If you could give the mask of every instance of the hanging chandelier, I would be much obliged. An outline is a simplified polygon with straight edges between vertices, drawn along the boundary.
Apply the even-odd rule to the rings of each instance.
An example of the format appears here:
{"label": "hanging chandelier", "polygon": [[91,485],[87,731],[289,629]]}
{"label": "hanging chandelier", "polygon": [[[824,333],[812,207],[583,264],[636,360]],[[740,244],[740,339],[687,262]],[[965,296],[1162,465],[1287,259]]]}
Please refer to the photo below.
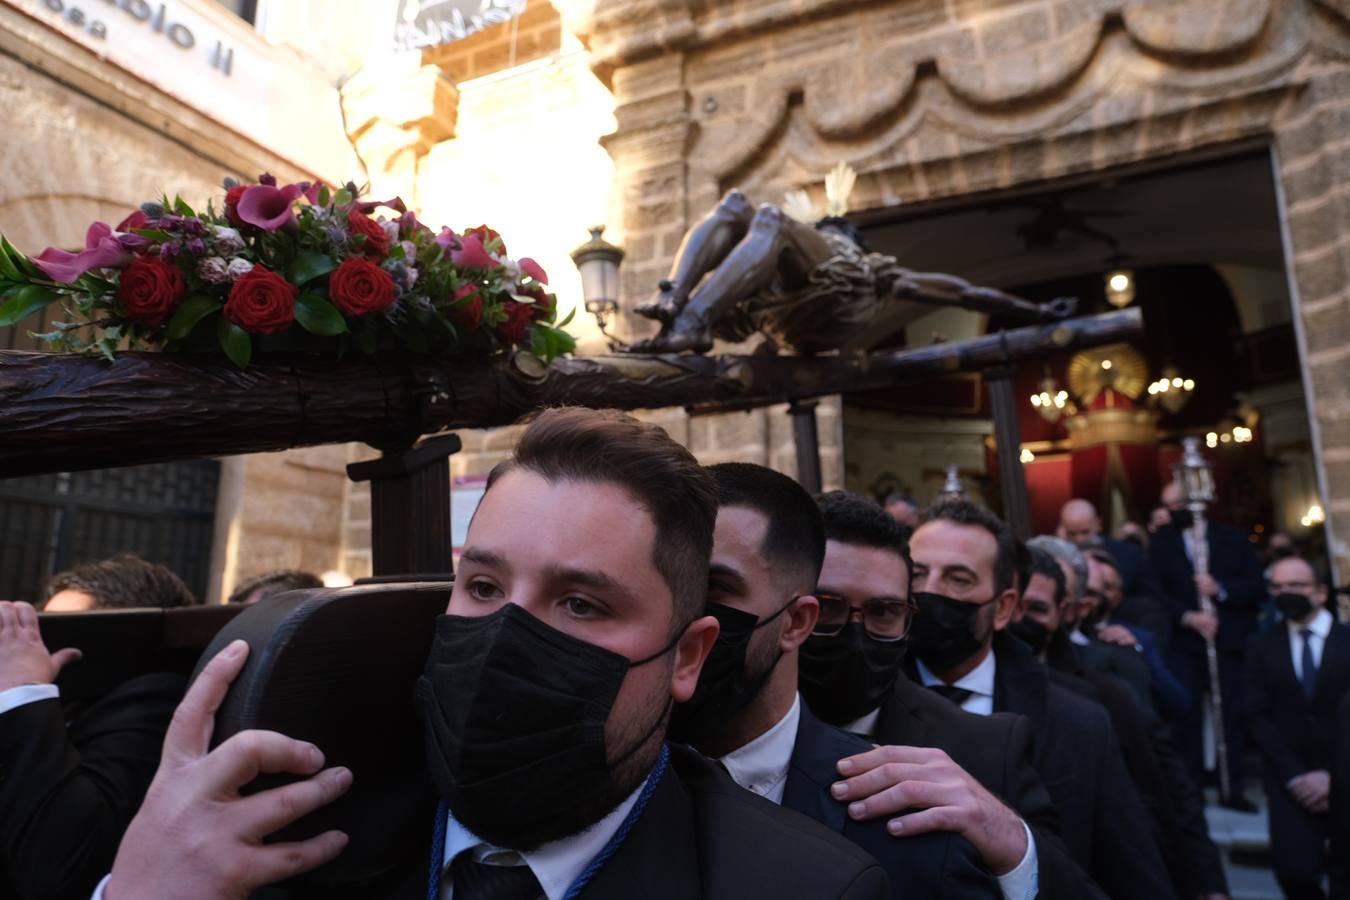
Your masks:
{"label": "hanging chandelier", "polygon": [[1179,412],[1187,403],[1196,387],[1196,383],[1193,379],[1182,376],[1175,367],[1169,365],[1164,369],[1160,378],[1149,385],[1148,392],[1151,401],[1161,406],[1173,415]]}
{"label": "hanging chandelier", "polygon": [[1060,389],[1057,383],[1047,368],[1045,375],[1040,384],[1041,390],[1030,396],[1030,403],[1045,420],[1053,424],[1063,416],[1069,403],[1069,396],[1067,391]]}

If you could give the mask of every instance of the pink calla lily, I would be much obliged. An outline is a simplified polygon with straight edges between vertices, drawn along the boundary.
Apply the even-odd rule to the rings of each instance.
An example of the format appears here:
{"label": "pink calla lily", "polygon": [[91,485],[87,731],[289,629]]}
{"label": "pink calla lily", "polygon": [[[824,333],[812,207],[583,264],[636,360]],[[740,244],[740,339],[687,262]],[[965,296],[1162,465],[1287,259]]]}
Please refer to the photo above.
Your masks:
{"label": "pink calla lily", "polygon": [[110,227],[103,222],[96,222],[89,227],[86,236],[86,248],[78,254],[56,248],[48,248],[33,261],[53,280],[65,283],[73,283],[91,269],[124,266],[132,260],[133,256],[123,245]]}
{"label": "pink calla lily", "polygon": [[481,240],[473,236],[463,235],[457,238],[458,247],[452,247],[450,254],[452,262],[461,268],[478,269],[488,269],[497,265],[497,261],[486,251]]}
{"label": "pink calla lily", "polygon": [[545,271],[537,262],[532,259],[527,257],[523,257],[516,262],[522,272],[530,277],[535,281],[541,284],[548,284],[548,277]]}
{"label": "pink calla lily", "polygon": [[298,185],[291,185],[280,187],[262,184],[249,187],[243,194],[238,203],[236,210],[240,219],[265,231],[274,231],[291,224],[295,221],[294,203],[303,193],[303,189]]}

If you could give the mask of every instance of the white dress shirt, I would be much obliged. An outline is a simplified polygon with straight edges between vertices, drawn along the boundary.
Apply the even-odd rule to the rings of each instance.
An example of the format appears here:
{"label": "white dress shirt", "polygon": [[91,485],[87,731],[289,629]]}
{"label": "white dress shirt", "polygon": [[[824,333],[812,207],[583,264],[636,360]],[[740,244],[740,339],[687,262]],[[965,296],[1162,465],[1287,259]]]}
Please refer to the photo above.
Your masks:
{"label": "white dress shirt", "polygon": [[461,824],[451,815],[447,815],[447,831],[443,860],[440,899],[447,900],[453,899],[453,886],[447,877],[451,863],[460,852],[468,851],[477,862],[498,865],[528,865],[538,881],[547,900],[562,900],[573,883],[601,852],[633,808],[646,781],[603,818],[578,834],[545,844],[534,850],[518,852],[497,847],[482,840]]}
{"label": "white dress shirt", "polygon": [[800,697],[796,696],[787,714],[771,728],[747,744],[725,755],[720,760],[734,781],[742,787],[781,805],[792,753],[794,748],[801,714]]}
{"label": "white dress shirt", "polygon": [[[991,649],[982,662],[951,686],[971,691],[970,696],[960,705],[965,711],[980,715],[989,715],[993,713],[996,666],[995,656]],[[946,684],[943,680],[934,675],[921,661],[917,661],[917,669],[924,687]]]}
{"label": "white dress shirt", "polygon": [[1286,622],[1289,637],[1291,656],[1296,677],[1301,681],[1303,676],[1302,663],[1303,645],[1304,641],[1303,632],[1306,628],[1310,635],[1310,643],[1314,666],[1320,671],[1324,646],[1334,623],[1331,613],[1323,607],[1317,612],[1306,626],[1293,622]]}
{"label": "white dress shirt", "polygon": [[[786,781],[801,715],[799,694],[784,718],[751,742],[724,756],[720,760],[736,783],[742,787],[781,805]],[[1038,895],[1038,857],[1032,833],[1023,821],[1027,839],[1027,850],[1022,860],[1012,871],[997,878],[1004,900],[1032,900]],[[879,710],[853,724],[858,725],[870,719],[874,727]]]}
{"label": "white dress shirt", "polygon": [[26,684],[0,691],[0,715],[27,704],[44,700],[59,698],[59,688],[53,684]]}

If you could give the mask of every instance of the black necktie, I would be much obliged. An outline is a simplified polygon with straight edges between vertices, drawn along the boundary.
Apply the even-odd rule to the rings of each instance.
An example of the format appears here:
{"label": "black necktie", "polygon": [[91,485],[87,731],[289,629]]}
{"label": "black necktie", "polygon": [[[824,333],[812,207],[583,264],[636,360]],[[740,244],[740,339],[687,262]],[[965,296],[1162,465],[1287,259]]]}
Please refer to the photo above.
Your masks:
{"label": "black necktie", "polygon": [[974,692],[970,690],[951,685],[943,684],[934,684],[927,687],[933,691],[951,701],[958,706],[962,706],[967,699],[972,696]]}
{"label": "black necktie", "polygon": [[1305,697],[1310,703],[1313,698],[1316,684],[1316,669],[1311,644],[1312,633],[1310,629],[1304,628],[1301,632],[1302,641],[1301,664],[1301,685]]}
{"label": "black necktie", "polygon": [[459,853],[450,866],[450,874],[454,900],[541,900],[544,895],[538,880],[527,865],[505,866],[492,865],[475,861],[469,851]]}

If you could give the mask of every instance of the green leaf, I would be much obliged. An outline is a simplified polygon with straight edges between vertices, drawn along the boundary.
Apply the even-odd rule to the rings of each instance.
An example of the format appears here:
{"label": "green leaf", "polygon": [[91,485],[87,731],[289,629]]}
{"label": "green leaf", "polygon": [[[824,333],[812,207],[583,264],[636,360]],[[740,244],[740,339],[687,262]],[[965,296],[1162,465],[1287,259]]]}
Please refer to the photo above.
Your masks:
{"label": "green leaf", "polygon": [[175,341],[186,336],[203,317],[222,308],[223,304],[214,298],[204,295],[194,295],[186,299],[175,312],[167,324],[166,340]]}
{"label": "green leaf", "polygon": [[238,368],[246,368],[251,360],[252,347],[250,335],[241,328],[223,317],[219,320],[218,333],[219,346]]}
{"label": "green leaf", "polygon": [[39,285],[27,285],[19,290],[13,298],[0,305],[0,327],[10,326],[47,306],[58,298],[57,294]]}
{"label": "green leaf", "polygon": [[174,201],[173,205],[175,212],[186,217],[196,217],[195,211],[181,197],[176,195]]}
{"label": "green leaf", "polygon": [[46,278],[49,277],[25,255],[12,245],[7,239],[0,235],[0,250],[18,270],[21,278]]}
{"label": "green leaf", "polygon": [[300,295],[295,301],[295,316],[298,323],[307,331],[313,334],[324,336],[338,335],[348,331],[347,323],[336,307],[317,293],[308,292]]}
{"label": "green leaf", "polygon": [[302,251],[296,255],[287,271],[287,277],[294,284],[301,285],[334,271],[338,266],[337,261],[329,255],[307,251]]}
{"label": "green leaf", "polygon": [[328,187],[325,185],[320,188],[318,195],[318,205],[322,207],[327,207],[332,199],[332,195]]}
{"label": "green leaf", "polygon": [[352,193],[344,188],[336,193],[334,200],[335,205],[340,206],[344,206],[351,203],[354,199]]}
{"label": "green leaf", "polygon": [[163,230],[157,229],[132,228],[131,232],[137,235],[158,242],[167,242],[173,240],[173,235]]}
{"label": "green leaf", "polygon": [[0,245],[0,275],[12,281],[16,281],[25,280],[23,275],[18,266],[10,257],[8,245],[6,240],[3,245]]}
{"label": "green leaf", "polygon": [[571,323],[576,314],[578,306],[574,305],[566,316],[561,322],[557,323],[557,328],[564,328]]}

